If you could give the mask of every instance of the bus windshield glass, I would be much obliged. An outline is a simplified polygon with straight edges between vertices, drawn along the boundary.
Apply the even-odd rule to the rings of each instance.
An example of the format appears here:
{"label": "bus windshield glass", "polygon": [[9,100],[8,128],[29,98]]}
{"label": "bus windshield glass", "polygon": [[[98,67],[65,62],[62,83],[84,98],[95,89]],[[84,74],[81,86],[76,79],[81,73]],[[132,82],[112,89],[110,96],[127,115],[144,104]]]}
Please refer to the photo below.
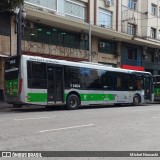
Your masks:
{"label": "bus windshield glass", "polygon": [[5,62],[5,80],[11,80],[19,78],[18,77],[19,70],[20,60],[20,56],[14,56],[16,57],[8,58]]}

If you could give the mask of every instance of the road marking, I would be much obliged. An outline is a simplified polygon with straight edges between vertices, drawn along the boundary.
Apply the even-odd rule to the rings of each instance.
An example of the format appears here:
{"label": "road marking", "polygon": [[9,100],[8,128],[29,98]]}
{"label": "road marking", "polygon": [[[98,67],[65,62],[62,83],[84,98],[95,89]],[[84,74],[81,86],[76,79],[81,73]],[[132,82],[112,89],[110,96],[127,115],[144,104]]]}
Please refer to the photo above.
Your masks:
{"label": "road marking", "polygon": [[144,111],[160,111],[160,109],[147,109],[143,110],[132,110],[133,112]]}
{"label": "road marking", "polygon": [[38,131],[36,132],[42,133],[46,132],[57,131],[70,129],[81,128],[86,127],[90,127],[95,125],[93,124],[89,124],[87,125],[74,126],[70,127],[60,128],[55,129],[45,130]]}
{"label": "road marking", "polygon": [[54,117],[41,117],[31,118],[19,119],[15,119],[13,120],[17,121],[30,120],[45,119],[54,118],[57,116],[52,116]]}
{"label": "road marking", "polygon": [[156,119],[158,117],[153,117],[151,118]]}

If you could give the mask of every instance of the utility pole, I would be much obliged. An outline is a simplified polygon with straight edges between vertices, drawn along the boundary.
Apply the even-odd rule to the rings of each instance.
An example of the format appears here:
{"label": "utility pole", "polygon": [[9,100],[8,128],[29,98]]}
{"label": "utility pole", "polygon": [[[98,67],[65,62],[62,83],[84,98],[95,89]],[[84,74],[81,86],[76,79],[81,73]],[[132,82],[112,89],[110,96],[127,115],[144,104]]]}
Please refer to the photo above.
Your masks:
{"label": "utility pole", "polygon": [[23,6],[21,5],[20,4],[19,11],[16,16],[16,20],[17,30],[17,55],[20,55],[21,53],[22,35],[24,27],[24,20],[26,17],[26,13]]}
{"label": "utility pole", "polygon": [[17,55],[20,55],[21,53],[21,43],[22,29],[22,7],[20,4],[19,12],[17,16],[17,22],[18,20],[17,25]]}
{"label": "utility pole", "polygon": [[92,50],[91,46],[92,48],[92,44],[91,33],[91,21],[89,19],[89,57],[88,61],[91,62],[92,60],[92,54],[91,56],[92,52],[91,50]]}

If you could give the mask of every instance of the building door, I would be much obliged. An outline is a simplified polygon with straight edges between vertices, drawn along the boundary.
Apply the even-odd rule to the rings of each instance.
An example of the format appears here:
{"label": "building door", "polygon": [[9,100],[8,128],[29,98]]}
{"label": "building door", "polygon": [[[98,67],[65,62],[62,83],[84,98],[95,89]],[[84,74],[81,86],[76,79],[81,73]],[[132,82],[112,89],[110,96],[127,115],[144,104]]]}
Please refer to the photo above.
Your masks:
{"label": "building door", "polygon": [[64,101],[64,88],[63,81],[64,83],[63,72],[63,68],[61,67],[47,66],[47,82],[48,98],[48,103],[63,103]]}

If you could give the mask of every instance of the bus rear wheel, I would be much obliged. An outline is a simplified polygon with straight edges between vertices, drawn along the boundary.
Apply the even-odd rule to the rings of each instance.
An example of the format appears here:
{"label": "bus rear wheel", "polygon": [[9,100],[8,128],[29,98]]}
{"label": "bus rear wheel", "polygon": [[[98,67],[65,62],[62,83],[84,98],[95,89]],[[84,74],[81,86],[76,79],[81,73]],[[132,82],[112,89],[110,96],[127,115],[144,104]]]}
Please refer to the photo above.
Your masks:
{"label": "bus rear wheel", "polygon": [[68,96],[66,104],[67,109],[72,110],[74,110],[78,108],[80,103],[80,101],[77,95],[73,94],[72,94]]}
{"label": "bus rear wheel", "polygon": [[133,104],[134,106],[138,106],[139,105],[141,101],[140,96],[136,95],[135,95],[133,99]]}

